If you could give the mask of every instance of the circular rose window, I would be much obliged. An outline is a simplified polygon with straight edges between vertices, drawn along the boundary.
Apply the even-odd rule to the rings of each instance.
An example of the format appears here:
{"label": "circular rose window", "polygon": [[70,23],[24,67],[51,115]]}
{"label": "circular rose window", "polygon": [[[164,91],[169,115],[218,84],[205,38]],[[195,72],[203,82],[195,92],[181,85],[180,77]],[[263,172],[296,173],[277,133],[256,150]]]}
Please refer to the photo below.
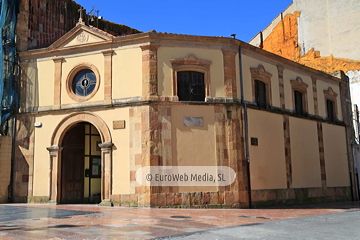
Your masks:
{"label": "circular rose window", "polygon": [[93,71],[92,71],[88,69],[84,69],[80,71],[75,75],[75,76],[72,83],[72,89],[75,94],[82,97],[85,97],[89,95],[95,90],[96,82],[96,76]]}

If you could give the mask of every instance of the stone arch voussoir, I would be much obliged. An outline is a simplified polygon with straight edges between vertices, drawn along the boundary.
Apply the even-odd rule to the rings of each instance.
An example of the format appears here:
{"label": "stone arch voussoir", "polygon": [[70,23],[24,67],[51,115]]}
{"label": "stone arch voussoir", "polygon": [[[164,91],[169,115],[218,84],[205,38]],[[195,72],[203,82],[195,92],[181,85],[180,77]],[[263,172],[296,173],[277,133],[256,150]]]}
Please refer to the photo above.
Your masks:
{"label": "stone arch voussoir", "polygon": [[54,146],[60,146],[63,138],[68,129],[75,124],[81,122],[86,122],[90,123],[96,127],[98,131],[99,131],[102,142],[112,142],[111,135],[108,127],[104,121],[98,116],[95,114],[88,112],[77,112],[79,113],[75,113],[71,114],[63,119],[58,125],[55,130],[51,139],[51,145]]}

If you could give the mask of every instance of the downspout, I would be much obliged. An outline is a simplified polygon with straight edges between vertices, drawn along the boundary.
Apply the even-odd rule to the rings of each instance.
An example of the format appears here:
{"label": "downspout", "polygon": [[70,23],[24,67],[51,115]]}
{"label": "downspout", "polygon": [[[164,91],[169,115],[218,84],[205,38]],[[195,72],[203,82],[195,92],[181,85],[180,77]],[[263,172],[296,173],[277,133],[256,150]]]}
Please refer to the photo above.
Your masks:
{"label": "downspout", "polygon": [[[359,199],[359,179],[358,174],[357,157],[356,159],[354,154],[355,152],[354,150],[352,154],[353,154],[354,166],[354,176],[355,186],[356,194],[356,198]],[[358,140],[359,143],[360,130],[359,119],[359,110],[357,105],[355,103],[354,105],[356,112],[356,131],[357,132],[353,133],[357,135],[354,138]],[[358,144],[357,144],[358,146],[360,145]],[[355,126],[354,127],[355,129]]]}
{"label": "downspout", "polygon": [[[11,158],[11,166],[10,179],[10,183],[8,189],[8,201],[10,202],[14,202],[14,182],[15,162],[15,151],[16,137],[16,133],[17,113],[19,112],[19,108],[18,108],[14,111],[13,115],[14,114],[12,121],[13,121],[12,126],[12,137]],[[16,75],[14,79],[18,98],[18,101],[20,101],[20,73],[21,69],[20,68],[18,55],[15,56],[17,56],[15,65],[14,69],[16,73]]]}
{"label": "downspout", "polygon": [[245,155],[247,163],[246,166],[248,184],[248,190],[249,208],[253,207],[252,206],[251,190],[250,171],[249,152],[248,129],[248,123],[247,108],[247,104],[245,100],[244,99],[243,77],[242,70],[242,59],[241,48],[241,44],[239,44],[239,48],[238,52],[239,58],[239,66],[240,84],[241,100],[241,104],[243,104],[244,108],[244,128],[245,148]]}
{"label": "downspout", "polygon": [[[341,104],[341,108],[343,120],[345,123],[346,144],[348,165],[350,181],[351,199],[354,201],[353,185],[352,180],[351,164],[350,159],[350,155],[351,151],[349,151],[349,147],[348,132],[348,127],[345,120],[345,113],[344,104]],[[340,81],[339,85],[340,95],[341,102],[343,102],[343,97],[342,84]],[[347,105],[347,98],[345,95],[345,105]]]}

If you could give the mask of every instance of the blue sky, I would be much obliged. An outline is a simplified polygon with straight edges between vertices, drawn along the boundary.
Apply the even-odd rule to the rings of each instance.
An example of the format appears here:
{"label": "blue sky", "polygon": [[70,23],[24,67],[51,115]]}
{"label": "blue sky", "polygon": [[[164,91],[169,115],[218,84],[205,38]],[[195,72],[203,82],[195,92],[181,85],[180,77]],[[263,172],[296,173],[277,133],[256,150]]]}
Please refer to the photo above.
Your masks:
{"label": "blue sky", "polygon": [[153,30],[160,32],[194,35],[230,37],[231,34],[235,33],[237,38],[243,41],[247,42],[260,31],[264,29],[274,18],[288,7],[292,2],[292,0],[260,0],[256,1],[232,0],[191,0],[176,1],[174,0],[159,0],[155,1],[145,0],[133,0],[129,1],[109,0],[105,1],[85,0],[74,0],[78,3],[85,7],[88,13],[94,5],[96,10],[99,10],[99,15],[110,21],[123,24],[139,30],[145,32]]}

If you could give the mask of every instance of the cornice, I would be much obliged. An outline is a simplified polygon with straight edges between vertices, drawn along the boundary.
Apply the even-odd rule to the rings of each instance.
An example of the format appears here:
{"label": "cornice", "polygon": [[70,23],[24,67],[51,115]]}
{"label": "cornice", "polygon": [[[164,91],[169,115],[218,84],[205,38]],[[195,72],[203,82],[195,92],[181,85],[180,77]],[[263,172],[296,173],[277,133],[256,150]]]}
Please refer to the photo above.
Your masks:
{"label": "cornice", "polygon": [[[66,40],[73,36],[74,33],[82,27],[84,28],[88,26],[78,25],[81,27],[76,27],[72,30],[63,36],[63,40],[60,39],[48,48],[27,51],[18,53],[22,59],[23,58],[39,57],[43,55],[50,55],[55,53],[59,54],[71,53],[75,51],[86,51],[94,48],[95,47],[104,48],[111,47],[116,44],[122,44],[134,42],[134,44],[138,44],[141,41],[147,42],[151,45],[159,45],[161,48],[161,40],[187,42],[223,44],[227,46],[226,48],[236,51],[240,47],[245,50],[249,51],[253,53],[267,58],[274,62],[275,65],[281,65],[285,68],[290,67],[303,71],[308,72],[309,75],[318,78],[324,78],[336,82],[343,82],[343,80],[329,74],[306,66],[282,57],[257,47],[236,39],[224,37],[214,37],[204,36],[188,35],[161,33],[151,32],[135,34],[126,36],[122,36],[111,38],[110,36],[106,41],[59,49],[54,48],[54,44],[61,40],[61,42],[66,42]],[[90,28],[86,30],[92,30]]]}

